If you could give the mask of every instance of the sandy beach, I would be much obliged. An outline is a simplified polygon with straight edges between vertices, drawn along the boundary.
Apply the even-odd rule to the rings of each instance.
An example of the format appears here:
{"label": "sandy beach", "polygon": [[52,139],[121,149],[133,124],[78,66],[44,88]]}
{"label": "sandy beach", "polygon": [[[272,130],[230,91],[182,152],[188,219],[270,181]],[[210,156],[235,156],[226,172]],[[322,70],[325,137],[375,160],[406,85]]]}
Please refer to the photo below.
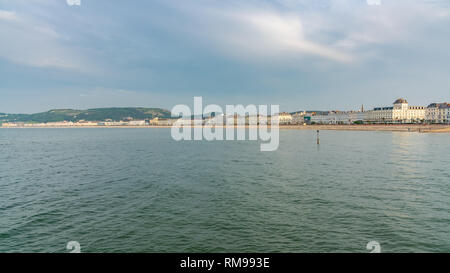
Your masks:
{"label": "sandy beach", "polygon": [[432,124],[434,125],[414,124],[400,124],[396,125],[392,124],[378,124],[374,125],[323,125],[287,126],[280,126],[281,129],[289,129],[312,130],[335,130],[358,131],[382,131],[409,132],[432,133],[450,133],[450,125]]}

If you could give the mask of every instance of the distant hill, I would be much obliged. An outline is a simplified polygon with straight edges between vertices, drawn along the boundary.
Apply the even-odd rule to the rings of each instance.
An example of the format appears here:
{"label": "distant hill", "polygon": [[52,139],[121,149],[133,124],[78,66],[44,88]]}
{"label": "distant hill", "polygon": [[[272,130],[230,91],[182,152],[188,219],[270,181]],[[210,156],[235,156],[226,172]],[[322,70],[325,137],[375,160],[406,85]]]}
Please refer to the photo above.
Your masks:
{"label": "distant hill", "polygon": [[171,115],[170,111],[159,108],[134,108],[131,107],[127,108],[98,108],[85,110],[63,109],[57,109],[35,114],[0,114],[0,122],[33,122],[42,123],[49,122],[72,121],[76,122],[81,120],[92,121],[103,121],[108,120],[119,121],[129,119],[137,120],[150,119],[157,117],[165,118],[169,118]]}

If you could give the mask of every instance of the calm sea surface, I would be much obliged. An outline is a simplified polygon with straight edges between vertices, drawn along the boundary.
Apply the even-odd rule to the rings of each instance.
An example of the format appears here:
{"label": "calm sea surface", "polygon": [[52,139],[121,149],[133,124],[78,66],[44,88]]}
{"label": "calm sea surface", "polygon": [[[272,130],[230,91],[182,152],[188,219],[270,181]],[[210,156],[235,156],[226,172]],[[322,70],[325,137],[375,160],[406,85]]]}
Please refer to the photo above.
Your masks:
{"label": "calm sea surface", "polygon": [[315,131],[281,130],[279,151],[266,153],[260,152],[259,143],[250,141],[212,142],[177,142],[172,140],[169,129],[133,129],[81,128],[77,129],[0,129],[0,252],[66,252],[67,241],[79,241],[82,252],[368,252],[365,245],[372,240],[380,242],[382,252],[450,252],[450,134],[436,134],[374,132],[321,131],[321,146],[315,144]]}

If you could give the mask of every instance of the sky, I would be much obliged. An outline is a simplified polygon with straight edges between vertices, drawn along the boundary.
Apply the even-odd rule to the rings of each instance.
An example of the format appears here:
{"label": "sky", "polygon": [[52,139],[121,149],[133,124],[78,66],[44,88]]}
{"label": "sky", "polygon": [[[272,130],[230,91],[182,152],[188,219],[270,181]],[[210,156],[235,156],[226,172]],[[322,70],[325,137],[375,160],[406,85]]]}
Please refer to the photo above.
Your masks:
{"label": "sky", "polygon": [[177,104],[193,105],[193,96],[202,96],[205,104],[253,104],[280,105],[281,111],[314,110],[357,110],[363,105],[367,109],[377,106],[387,106],[400,97],[406,98],[410,104],[425,106],[433,102],[450,101],[450,1],[446,0],[174,0],[80,0],[80,5],[74,5],[75,0],[0,0],[0,113],[32,113],[64,108],[86,109],[100,107],[160,107],[170,109]]}

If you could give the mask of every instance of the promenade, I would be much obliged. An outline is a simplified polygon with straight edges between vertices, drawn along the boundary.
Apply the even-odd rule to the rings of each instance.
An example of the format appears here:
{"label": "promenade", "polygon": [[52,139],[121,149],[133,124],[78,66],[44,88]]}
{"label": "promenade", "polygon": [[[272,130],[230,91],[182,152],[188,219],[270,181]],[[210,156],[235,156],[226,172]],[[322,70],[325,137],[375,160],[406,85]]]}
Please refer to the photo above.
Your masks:
{"label": "promenade", "polygon": [[[434,133],[450,133],[450,124],[372,124],[374,125],[365,124],[363,125],[279,125],[280,130],[330,130],[353,131],[382,131],[405,132]],[[135,126],[126,125],[124,126],[41,126],[31,127],[27,126],[7,127],[0,127],[6,129],[17,128],[15,129],[32,128],[36,129],[41,128],[91,128],[160,128],[171,128],[172,126],[153,125]],[[246,125],[245,128],[253,128],[257,126],[250,126]],[[205,125],[202,127],[212,127],[209,125]],[[237,128],[240,126],[235,126],[233,127]],[[226,129],[226,126],[222,127]],[[196,126],[191,126],[195,128]],[[270,125],[268,125],[269,129]]]}

